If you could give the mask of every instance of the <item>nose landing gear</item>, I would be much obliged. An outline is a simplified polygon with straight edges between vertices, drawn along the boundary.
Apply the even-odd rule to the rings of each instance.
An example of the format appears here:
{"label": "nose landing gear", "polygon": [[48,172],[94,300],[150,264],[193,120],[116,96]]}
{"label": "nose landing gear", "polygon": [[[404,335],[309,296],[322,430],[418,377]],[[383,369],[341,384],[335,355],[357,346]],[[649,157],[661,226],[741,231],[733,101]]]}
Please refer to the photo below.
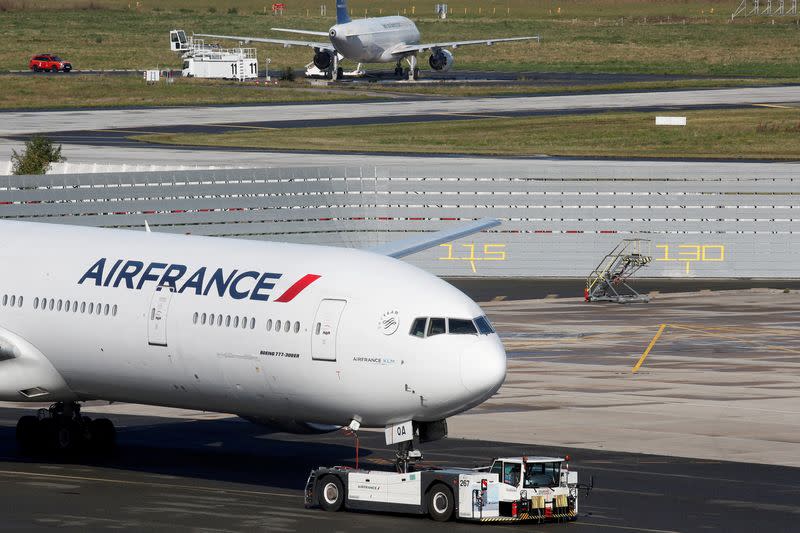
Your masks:
{"label": "nose landing gear", "polygon": [[78,402],[58,402],[45,409],[40,409],[36,416],[24,416],[19,419],[16,429],[16,438],[21,451],[26,454],[51,452],[64,453],[87,451],[98,453],[110,453],[116,446],[116,431],[112,422],[105,418],[92,419],[81,415]]}
{"label": "nose landing gear", "polygon": [[408,473],[410,468],[413,468],[413,464],[423,460],[423,456],[421,451],[413,448],[413,441],[406,441],[397,445],[397,450],[396,455],[395,466],[398,473]]}

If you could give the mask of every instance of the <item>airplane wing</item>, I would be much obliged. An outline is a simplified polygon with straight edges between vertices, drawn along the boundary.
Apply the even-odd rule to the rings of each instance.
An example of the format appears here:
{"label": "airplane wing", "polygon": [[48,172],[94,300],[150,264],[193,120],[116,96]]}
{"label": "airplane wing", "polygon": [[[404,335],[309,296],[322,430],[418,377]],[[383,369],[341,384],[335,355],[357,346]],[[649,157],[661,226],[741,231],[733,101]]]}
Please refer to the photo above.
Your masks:
{"label": "airplane wing", "polygon": [[429,233],[379,245],[365,250],[395,258],[400,258],[482,231],[500,225],[501,221],[491,218],[484,218],[476,221],[435,232]]}
{"label": "airplane wing", "polygon": [[253,37],[239,36],[216,35],[210,34],[193,34],[197,36],[240,41],[246,43],[255,42],[259,42],[284,45],[284,47],[295,46],[304,46],[322,50],[329,50],[335,53],[335,49],[330,42],[324,43],[304,41]]}
{"label": "airplane wing", "polygon": [[398,55],[416,52],[421,52],[438,48],[457,48],[461,46],[476,45],[485,45],[490,46],[496,43],[534,40],[540,42],[540,36],[536,36],[517,37],[490,39],[446,42],[422,44],[414,44],[410,45],[404,44],[399,45],[392,49],[392,54]]}
{"label": "airplane wing", "polygon": [[282,28],[271,28],[271,30],[276,31],[291,33],[303,34],[308,35],[322,36],[326,37],[329,35],[328,32],[316,31],[303,30]]}

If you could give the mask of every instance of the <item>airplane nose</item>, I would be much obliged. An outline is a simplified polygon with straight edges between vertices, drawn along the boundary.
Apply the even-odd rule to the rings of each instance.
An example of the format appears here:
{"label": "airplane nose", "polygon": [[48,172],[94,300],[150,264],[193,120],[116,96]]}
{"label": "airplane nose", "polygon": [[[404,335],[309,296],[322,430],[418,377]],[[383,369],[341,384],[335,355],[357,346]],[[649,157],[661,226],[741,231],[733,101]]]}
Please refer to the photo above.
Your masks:
{"label": "airplane nose", "polygon": [[495,393],[504,382],[506,375],[506,354],[501,342],[496,338],[487,338],[475,349],[461,354],[461,377],[464,387],[471,393],[488,397]]}

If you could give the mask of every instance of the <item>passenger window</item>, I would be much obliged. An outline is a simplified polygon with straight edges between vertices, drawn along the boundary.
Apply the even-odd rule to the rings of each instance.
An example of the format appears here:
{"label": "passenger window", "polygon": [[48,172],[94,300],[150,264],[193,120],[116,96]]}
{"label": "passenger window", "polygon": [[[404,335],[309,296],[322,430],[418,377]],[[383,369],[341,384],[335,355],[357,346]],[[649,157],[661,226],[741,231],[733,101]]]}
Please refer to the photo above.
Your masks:
{"label": "passenger window", "polygon": [[315,328],[315,335],[319,335],[321,330],[321,323],[319,322],[317,322]]}
{"label": "passenger window", "polygon": [[[197,324],[198,322],[199,315],[196,311],[193,315],[193,324]],[[114,314],[116,314],[115,312]]]}
{"label": "passenger window", "polygon": [[266,330],[271,332],[273,323],[272,324],[272,319],[268,319],[266,323]]}
{"label": "passenger window", "polygon": [[76,313],[78,310],[78,303],[77,301],[73,301],[73,313]]}
{"label": "passenger window", "polygon": [[[155,308],[151,308],[150,321],[151,319],[151,321],[155,319]],[[91,311],[90,312],[91,314]]]}
{"label": "passenger window", "polygon": [[18,299],[18,307],[20,307],[21,308],[23,304],[23,298],[21,295]]}
{"label": "passenger window", "polygon": [[71,301],[67,300],[66,302],[65,300],[65,312],[69,312],[70,310],[71,305]]}
{"label": "passenger window", "polygon": [[34,309],[38,309],[39,303],[39,299],[37,296],[34,300]]}
{"label": "passenger window", "polygon": [[456,319],[448,319],[448,332],[451,334],[473,334],[477,335],[477,330],[472,320]]}
{"label": "passenger window", "polygon": [[241,325],[242,329],[246,329],[248,320],[247,317],[242,317],[242,320]]}
{"label": "passenger window", "polygon": [[254,317],[251,317],[250,320],[250,330],[255,329],[256,323],[256,321]]}
{"label": "passenger window", "polygon": [[433,336],[446,333],[446,320],[443,318],[431,318],[429,322],[427,337]]}
{"label": "passenger window", "polygon": [[118,311],[118,307],[115,303],[112,308],[112,316],[116,316]]}
{"label": "passenger window", "polygon": [[98,303],[96,306],[96,315],[101,315],[102,309],[102,304]]}
{"label": "passenger window", "polygon": [[207,316],[206,313],[203,313],[201,316],[201,322],[200,320],[201,325],[205,325]]}
{"label": "passenger window", "polygon": [[294,324],[294,333],[299,333],[300,329],[300,324],[297,320]]}
{"label": "passenger window", "polygon": [[81,302],[80,312],[83,313],[85,313],[86,309],[86,302]]}
{"label": "passenger window", "polygon": [[[93,303],[89,303],[88,310],[88,314],[93,314],[94,309],[94,305]],[[51,310],[53,306],[53,301],[51,299]]]}
{"label": "passenger window", "polygon": [[[57,302],[56,309],[57,311],[61,311],[62,310],[63,302],[60,298]],[[14,298],[12,295],[12,307],[14,304]]]}
{"label": "passenger window", "polygon": [[276,320],[275,324],[275,328],[276,332],[280,332],[282,323],[281,322],[280,320]]}
{"label": "passenger window", "polygon": [[238,316],[234,316],[233,320],[233,326],[234,328],[238,328],[239,326],[239,322],[240,320]]}
{"label": "passenger window", "polygon": [[225,325],[226,327],[230,327],[231,325],[231,317],[230,315],[226,315],[225,321]]}
{"label": "passenger window", "polygon": [[290,330],[291,326],[291,322],[289,321],[285,321],[284,326],[284,332],[288,333]]}
{"label": "passenger window", "polygon": [[217,326],[220,327],[222,326],[223,322],[223,314],[222,316],[221,314],[217,316]]}
{"label": "passenger window", "polygon": [[[16,302],[16,296],[12,295],[10,301],[10,306],[13,307],[15,306]],[[61,301],[59,299],[59,311],[60,309],[60,305]]]}
{"label": "passenger window", "polygon": [[492,473],[498,474],[498,477],[502,472],[502,462],[500,461],[494,461],[489,472]]}
{"label": "passenger window", "polygon": [[425,336],[425,329],[427,318],[416,318],[413,323],[410,333],[413,336],[419,337],[421,338]]}
{"label": "passenger window", "polygon": [[49,299],[49,302],[48,309],[52,311],[54,308],[55,304],[55,300],[53,299]]}
{"label": "passenger window", "polygon": [[106,316],[108,316],[110,311],[110,306],[109,304],[105,304],[104,306],[104,310],[103,314]]}
{"label": "passenger window", "polygon": [[2,299],[3,305],[4,306],[6,306],[8,303],[8,296],[7,294],[3,296],[3,301]]}

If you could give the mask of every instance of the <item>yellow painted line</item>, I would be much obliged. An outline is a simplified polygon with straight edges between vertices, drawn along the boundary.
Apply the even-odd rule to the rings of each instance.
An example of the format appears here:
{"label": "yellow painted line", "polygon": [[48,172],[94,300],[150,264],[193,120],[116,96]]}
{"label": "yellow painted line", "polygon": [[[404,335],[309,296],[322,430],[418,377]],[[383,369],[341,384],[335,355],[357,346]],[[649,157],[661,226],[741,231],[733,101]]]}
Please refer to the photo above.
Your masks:
{"label": "yellow painted line", "polygon": [[34,477],[75,481],[85,481],[107,483],[121,485],[138,485],[159,488],[191,490],[217,493],[221,492],[234,494],[264,496],[276,496],[292,498],[297,498],[297,495],[281,493],[260,491],[250,491],[235,489],[228,489],[220,487],[201,487],[194,485],[185,485],[151,482],[128,480],[120,480],[114,479],[41,473],[18,471],[0,470],[0,475],[12,477]]}
{"label": "yellow painted line", "polygon": [[793,106],[789,106],[773,104],[752,104],[756,107],[776,108],[783,109],[794,109],[797,107]]}
{"label": "yellow painted line", "polygon": [[636,373],[644,362],[647,356],[650,352],[660,337],[667,326],[667,324],[661,324],[657,332],[644,352],[636,364],[633,368],[631,372]]}
{"label": "yellow painted line", "polygon": [[500,295],[502,296],[497,296],[491,301],[497,301],[497,302],[505,300],[507,297],[504,295]]}
{"label": "yellow painted line", "polygon": [[103,130],[104,129],[86,130],[89,131],[107,133],[122,133],[143,134],[163,134],[166,132],[160,131],[149,131],[135,130],[115,129],[111,128],[113,129],[109,129]]}
{"label": "yellow painted line", "polygon": [[448,112],[443,113],[436,113],[437,115],[444,116],[463,117],[486,118],[491,118],[506,119],[511,117],[499,115],[480,114],[474,113]]}
{"label": "yellow painted line", "polygon": [[[212,125],[214,126],[223,127],[231,129],[245,129],[266,130],[277,130],[282,128],[269,127],[249,126],[244,125],[228,124],[221,124],[219,125]],[[283,128],[286,129],[288,128]],[[296,129],[298,128],[293,128]]]}

